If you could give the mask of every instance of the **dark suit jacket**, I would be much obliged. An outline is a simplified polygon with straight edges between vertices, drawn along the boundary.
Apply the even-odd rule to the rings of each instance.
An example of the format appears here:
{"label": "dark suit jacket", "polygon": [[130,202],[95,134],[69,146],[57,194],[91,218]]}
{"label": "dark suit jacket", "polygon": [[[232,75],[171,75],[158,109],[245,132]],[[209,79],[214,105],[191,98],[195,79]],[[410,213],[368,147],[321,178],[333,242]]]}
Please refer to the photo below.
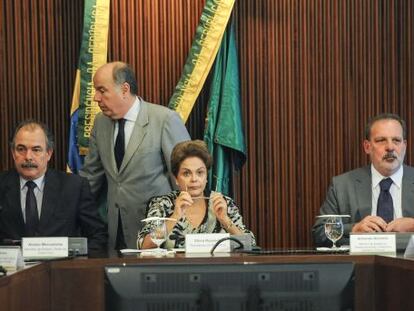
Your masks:
{"label": "dark suit jacket", "polygon": [[[45,182],[40,219],[39,221],[38,236],[64,236],[73,237],[82,236],[88,238],[88,246],[90,250],[105,250],[107,242],[107,232],[106,227],[99,215],[96,205],[87,180],[77,175],[72,175],[50,169],[48,169],[45,175]],[[19,176],[16,170],[11,170],[0,174],[0,239],[8,239],[19,240],[25,236],[25,225],[22,212],[20,196],[20,183]]]}
{"label": "dark suit jacket", "polygon": [[[333,214],[351,215],[349,219],[345,218],[344,225],[344,233],[343,237],[338,244],[340,245],[349,243],[349,234],[352,230],[353,225],[359,222],[366,216],[371,215],[372,209],[372,191],[371,187],[372,183],[370,166],[359,168],[341,175],[334,177],[328,191],[326,199],[320,209],[320,215]],[[401,200],[403,217],[414,217],[414,168],[409,166],[404,165],[403,170],[402,187]],[[321,219],[317,219],[312,229],[313,236],[316,246],[332,246],[332,242],[327,239],[324,232],[324,224]]]}

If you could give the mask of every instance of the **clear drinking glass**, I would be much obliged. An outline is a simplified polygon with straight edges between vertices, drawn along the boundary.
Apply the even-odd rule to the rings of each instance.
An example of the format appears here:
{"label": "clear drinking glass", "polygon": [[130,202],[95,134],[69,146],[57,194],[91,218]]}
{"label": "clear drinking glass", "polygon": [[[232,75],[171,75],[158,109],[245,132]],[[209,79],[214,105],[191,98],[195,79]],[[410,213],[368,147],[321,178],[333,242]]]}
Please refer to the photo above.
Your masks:
{"label": "clear drinking glass", "polygon": [[166,241],[167,233],[166,223],[164,219],[157,219],[152,221],[152,226],[150,234],[151,239],[157,246],[158,247],[154,250],[160,252],[164,251],[159,247],[163,244],[162,243]]}
{"label": "clear drinking glass", "polygon": [[327,217],[324,225],[326,237],[333,242],[333,246],[332,247],[333,249],[337,248],[336,243],[343,236],[344,228],[342,219],[341,215],[331,215]]}

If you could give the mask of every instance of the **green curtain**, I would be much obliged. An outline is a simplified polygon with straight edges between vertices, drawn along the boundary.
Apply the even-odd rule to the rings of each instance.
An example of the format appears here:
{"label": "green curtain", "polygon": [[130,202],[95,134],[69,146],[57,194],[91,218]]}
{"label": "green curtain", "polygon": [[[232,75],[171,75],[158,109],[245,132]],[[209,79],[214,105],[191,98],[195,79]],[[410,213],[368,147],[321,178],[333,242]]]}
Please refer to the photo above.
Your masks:
{"label": "green curtain", "polygon": [[220,48],[215,61],[213,75],[211,81],[210,94],[204,139],[208,146],[209,150],[213,157],[213,165],[209,172],[209,188],[214,191],[218,191],[226,195],[232,195],[232,176],[233,168],[240,169],[246,161],[246,148],[243,130],[241,109],[240,104],[240,83],[237,51],[236,46],[234,24],[231,20],[224,35]]}

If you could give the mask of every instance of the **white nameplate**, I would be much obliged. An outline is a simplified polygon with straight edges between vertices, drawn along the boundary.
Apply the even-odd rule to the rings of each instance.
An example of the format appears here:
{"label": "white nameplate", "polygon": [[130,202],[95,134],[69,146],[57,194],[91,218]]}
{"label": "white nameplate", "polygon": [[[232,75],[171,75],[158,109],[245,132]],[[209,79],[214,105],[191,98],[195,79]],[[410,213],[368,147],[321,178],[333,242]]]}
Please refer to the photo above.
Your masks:
{"label": "white nameplate", "polygon": [[411,235],[411,236],[409,240],[408,244],[404,253],[404,257],[414,257],[414,235]]}
{"label": "white nameplate", "polygon": [[[229,237],[229,233],[202,233],[198,234],[186,234],[185,239],[185,245],[186,253],[209,253],[215,244],[221,239]],[[230,252],[230,240],[226,240],[221,243],[215,250],[215,252]]]}
{"label": "white nameplate", "polygon": [[22,268],[24,264],[21,250],[19,246],[0,246],[0,265],[4,267],[6,270],[10,270],[14,271],[20,268]]}
{"label": "white nameplate", "polygon": [[23,238],[22,241],[23,257],[33,259],[44,259],[57,258],[68,257],[68,237],[32,237],[30,238]]}
{"label": "white nameplate", "polygon": [[367,233],[350,233],[350,254],[396,254],[396,237],[395,233],[373,233],[375,234]]}

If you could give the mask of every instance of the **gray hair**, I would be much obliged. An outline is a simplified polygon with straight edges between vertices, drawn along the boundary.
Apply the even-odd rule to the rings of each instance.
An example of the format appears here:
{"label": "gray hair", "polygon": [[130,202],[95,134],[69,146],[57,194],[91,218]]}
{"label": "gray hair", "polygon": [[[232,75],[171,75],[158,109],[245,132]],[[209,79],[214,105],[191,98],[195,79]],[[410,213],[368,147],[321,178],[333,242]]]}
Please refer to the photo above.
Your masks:
{"label": "gray hair", "polygon": [[39,128],[44,132],[46,140],[46,146],[47,150],[53,150],[54,148],[54,137],[53,135],[45,123],[32,119],[28,119],[19,123],[15,129],[14,132],[10,145],[12,149],[15,149],[15,139],[18,132],[23,128],[29,128],[30,130],[34,130],[35,128]]}
{"label": "gray hair", "polygon": [[113,70],[112,74],[115,85],[120,86],[125,82],[129,84],[130,88],[130,93],[133,95],[137,95],[138,91],[137,80],[136,82],[135,74],[131,67],[128,64],[120,62],[117,62],[113,68]]}
{"label": "gray hair", "polygon": [[406,128],[406,124],[404,120],[399,116],[397,114],[387,113],[383,113],[378,115],[371,118],[368,122],[365,127],[365,139],[369,140],[371,135],[371,130],[374,123],[378,121],[385,120],[394,120],[400,123],[401,126],[403,131],[403,139],[406,140],[407,131]]}

